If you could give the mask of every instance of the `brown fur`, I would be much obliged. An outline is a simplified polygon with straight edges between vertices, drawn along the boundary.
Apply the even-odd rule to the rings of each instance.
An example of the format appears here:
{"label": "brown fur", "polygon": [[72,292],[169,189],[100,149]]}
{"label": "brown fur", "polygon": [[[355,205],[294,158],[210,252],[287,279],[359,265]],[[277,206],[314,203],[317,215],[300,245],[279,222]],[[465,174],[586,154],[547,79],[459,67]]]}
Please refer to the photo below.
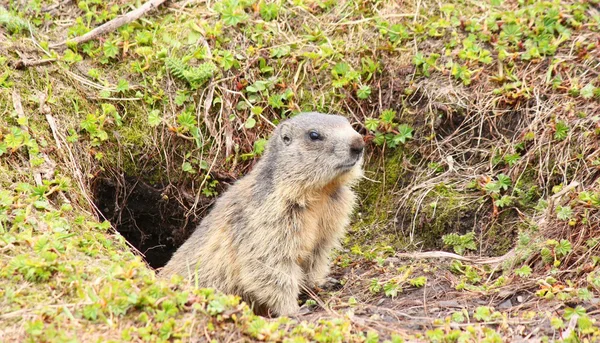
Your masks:
{"label": "brown fur", "polygon": [[[344,233],[356,199],[350,187],[361,175],[363,140],[344,117],[311,112],[301,114],[280,124],[269,141],[264,155],[251,172],[233,185],[218,199],[214,207],[191,236],[178,250],[160,273],[164,278],[176,273],[195,281],[202,287],[213,287],[223,292],[239,295],[259,313],[270,312],[276,315],[290,315],[298,310],[297,298],[301,288],[323,284],[329,271],[329,255]],[[310,139],[310,132],[316,130],[322,139]]]}

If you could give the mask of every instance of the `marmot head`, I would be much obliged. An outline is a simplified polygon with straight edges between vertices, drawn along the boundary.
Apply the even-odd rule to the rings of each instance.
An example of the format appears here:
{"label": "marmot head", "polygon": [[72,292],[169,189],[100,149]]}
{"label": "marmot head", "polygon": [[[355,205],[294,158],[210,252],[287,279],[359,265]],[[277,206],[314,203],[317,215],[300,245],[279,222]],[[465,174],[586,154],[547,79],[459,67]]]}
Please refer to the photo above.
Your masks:
{"label": "marmot head", "polygon": [[275,130],[269,142],[265,155],[266,163],[277,163],[275,179],[279,182],[284,182],[289,185],[294,185],[306,189],[324,187],[333,183],[341,184],[351,182],[362,176],[362,167],[364,142],[362,136],[354,130],[346,118],[338,115],[325,114],[314,112],[305,112],[298,115],[281,123]]}

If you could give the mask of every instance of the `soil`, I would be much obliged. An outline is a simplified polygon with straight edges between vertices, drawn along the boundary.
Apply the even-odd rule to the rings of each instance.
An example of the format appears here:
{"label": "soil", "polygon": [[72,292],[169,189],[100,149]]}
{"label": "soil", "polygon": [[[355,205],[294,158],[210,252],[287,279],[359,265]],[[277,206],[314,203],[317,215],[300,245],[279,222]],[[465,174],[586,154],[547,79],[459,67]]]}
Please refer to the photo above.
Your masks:
{"label": "soil", "polygon": [[[175,197],[169,197],[169,188],[161,185],[153,186],[131,177],[127,177],[119,180],[104,178],[96,179],[94,185],[95,201],[101,216],[110,221],[116,229],[144,258],[149,265],[155,269],[165,265],[177,249],[191,234],[200,221],[197,216],[186,216],[186,208]],[[211,203],[207,202],[207,206]]]}

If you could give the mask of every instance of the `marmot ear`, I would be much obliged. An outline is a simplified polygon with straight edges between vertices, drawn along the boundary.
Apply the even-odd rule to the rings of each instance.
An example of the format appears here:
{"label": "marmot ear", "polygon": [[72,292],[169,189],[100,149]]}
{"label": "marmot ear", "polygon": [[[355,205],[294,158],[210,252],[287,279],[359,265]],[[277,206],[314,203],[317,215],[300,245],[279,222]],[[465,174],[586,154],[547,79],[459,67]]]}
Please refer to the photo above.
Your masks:
{"label": "marmot ear", "polygon": [[280,138],[285,145],[289,145],[292,141],[292,137],[290,125],[286,124],[288,123],[283,123],[280,128],[280,132],[279,134]]}

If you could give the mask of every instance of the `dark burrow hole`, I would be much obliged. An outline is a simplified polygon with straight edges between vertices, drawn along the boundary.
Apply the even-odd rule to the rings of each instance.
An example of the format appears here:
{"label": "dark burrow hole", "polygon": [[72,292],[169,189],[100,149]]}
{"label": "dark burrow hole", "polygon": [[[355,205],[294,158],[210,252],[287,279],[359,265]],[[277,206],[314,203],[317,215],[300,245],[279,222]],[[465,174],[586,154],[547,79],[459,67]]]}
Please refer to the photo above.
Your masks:
{"label": "dark burrow hole", "polygon": [[118,232],[136,249],[141,253],[148,264],[154,269],[162,267],[166,264],[178,248],[191,235],[201,218],[191,214],[186,220],[186,205],[172,193],[173,187],[166,187],[162,185],[150,185],[138,179],[130,177],[121,178],[117,180],[103,177],[95,178],[92,187],[96,205],[103,217],[110,221]]}

